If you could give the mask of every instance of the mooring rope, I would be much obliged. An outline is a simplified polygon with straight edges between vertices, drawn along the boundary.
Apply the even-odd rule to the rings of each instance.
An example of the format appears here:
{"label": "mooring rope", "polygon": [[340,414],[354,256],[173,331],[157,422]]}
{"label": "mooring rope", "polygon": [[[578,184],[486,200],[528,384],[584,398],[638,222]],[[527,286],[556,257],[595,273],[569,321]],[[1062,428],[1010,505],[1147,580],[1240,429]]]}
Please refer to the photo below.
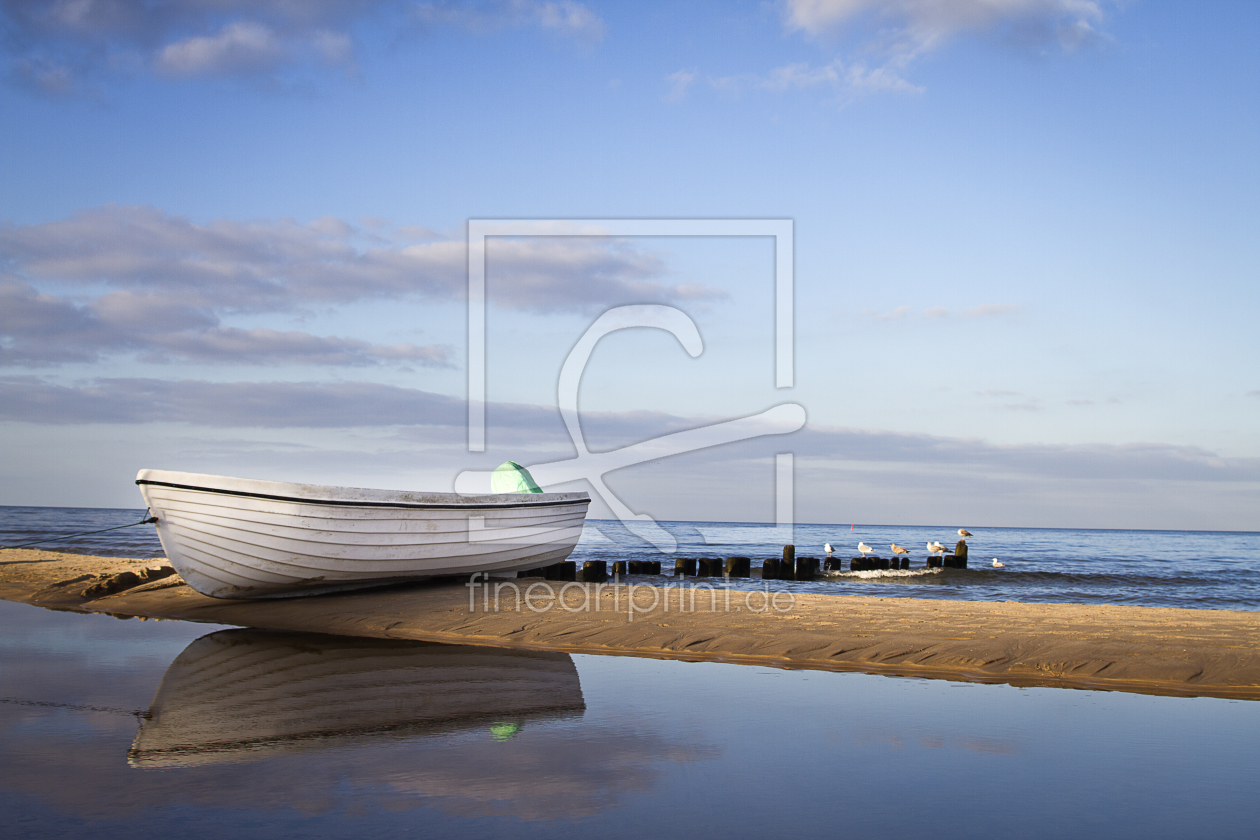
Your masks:
{"label": "mooring rope", "polygon": [[60,541],[77,537],[102,533],[157,522],[157,517],[152,516],[150,509],[145,509],[146,517],[138,522],[98,530],[42,539],[15,545],[2,547],[6,549],[15,549],[49,542]]}
{"label": "mooring rope", "polygon": [[37,707],[60,708],[82,711],[100,712],[124,715],[136,717],[148,717],[149,713],[145,711],[136,711],[107,707],[40,701],[26,700],[6,697],[0,699],[0,703]]}

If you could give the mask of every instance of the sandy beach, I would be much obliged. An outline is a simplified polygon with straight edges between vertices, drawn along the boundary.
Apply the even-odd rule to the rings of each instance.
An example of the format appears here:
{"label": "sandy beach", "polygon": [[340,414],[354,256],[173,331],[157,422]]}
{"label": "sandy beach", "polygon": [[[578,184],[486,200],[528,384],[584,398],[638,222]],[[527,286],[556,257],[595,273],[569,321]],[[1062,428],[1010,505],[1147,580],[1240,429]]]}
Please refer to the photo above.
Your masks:
{"label": "sandy beach", "polygon": [[162,559],[119,559],[30,550],[0,550],[0,598],[47,607],[143,618],[175,619],[259,628],[600,654],[755,664],[787,668],[839,670],[950,680],[1260,700],[1260,614],[1244,611],[1171,609],[1121,606],[929,600],[783,593],[769,603],[763,593],[638,585],[547,584],[534,578],[469,587],[466,581],[441,581],[306,598],[248,602],[211,599],[192,591]]}

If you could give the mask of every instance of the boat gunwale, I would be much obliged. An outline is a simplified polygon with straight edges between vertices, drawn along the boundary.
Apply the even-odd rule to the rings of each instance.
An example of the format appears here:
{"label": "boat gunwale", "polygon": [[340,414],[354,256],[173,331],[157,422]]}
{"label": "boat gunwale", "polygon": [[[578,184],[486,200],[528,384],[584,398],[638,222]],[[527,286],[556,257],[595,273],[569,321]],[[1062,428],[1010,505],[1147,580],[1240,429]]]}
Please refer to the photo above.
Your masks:
{"label": "boat gunwale", "polygon": [[[431,503],[325,499],[279,495],[256,492],[190,485],[147,479],[136,478],[135,484],[163,487],[222,495],[295,503],[344,507],[404,509],[467,510],[483,509],[496,510],[550,506],[565,506],[588,505],[591,499],[585,494],[571,494],[574,498],[532,501],[523,499],[496,503],[471,502]],[[553,495],[549,494],[529,494],[534,495]]]}

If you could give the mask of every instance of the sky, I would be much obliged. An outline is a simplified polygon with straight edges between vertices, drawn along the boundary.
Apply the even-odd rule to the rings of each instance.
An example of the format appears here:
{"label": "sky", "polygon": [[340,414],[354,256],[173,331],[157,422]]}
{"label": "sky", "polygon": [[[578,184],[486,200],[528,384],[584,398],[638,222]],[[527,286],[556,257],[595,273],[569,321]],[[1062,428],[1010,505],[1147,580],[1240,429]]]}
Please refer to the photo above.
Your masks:
{"label": "sky", "polygon": [[[775,453],[793,453],[794,518],[805,523],[1260,530],[1260,204],[1259,6],[1251,2],[1180,4],[1133,0],[790,0],[747,2],[264,0],[0,0],[0,504],[135,507],[135,471],[151,468],[339,485],[451,491],[457,475],[513,459],[530,466],[572,458],[576,449],[556,407],[560,370],[577,341],[605,310],[639,303],[675,307],[696,325],[704,348],[694,357],[663,329],[624,329],[601,339],[582,373],[579,404],[585,446],[603,452],[793,404],[805,409],[805,427],[616,469],[605,482],[631,510],[664,519],[768,521],[775,517]],[[791,220],[793,384],[775,385],[776,240],[766,236],[614,236],[590,220]],[[468,451],[467,222],[484,220],[554,220],[550,235],[491,237],[486,247],[486,452]]]}

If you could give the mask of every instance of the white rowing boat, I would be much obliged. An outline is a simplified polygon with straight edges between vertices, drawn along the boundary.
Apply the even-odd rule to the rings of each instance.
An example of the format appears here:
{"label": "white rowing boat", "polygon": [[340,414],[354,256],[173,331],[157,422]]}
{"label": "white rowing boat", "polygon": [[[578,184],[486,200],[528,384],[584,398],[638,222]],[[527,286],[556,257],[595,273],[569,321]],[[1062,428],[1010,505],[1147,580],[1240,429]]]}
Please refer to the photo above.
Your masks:
{"label": "white rowing boat", "polygon": [[567,559],[579,539],[590,498],[587,493],[508,493],[468,495],[320,486],[142,469],[135,480],[154,518],[162,546],[175,569],[194,590],[211,597],[226,598],[290,597],[391,583],[421,577],[509,572],[546,566]]}

